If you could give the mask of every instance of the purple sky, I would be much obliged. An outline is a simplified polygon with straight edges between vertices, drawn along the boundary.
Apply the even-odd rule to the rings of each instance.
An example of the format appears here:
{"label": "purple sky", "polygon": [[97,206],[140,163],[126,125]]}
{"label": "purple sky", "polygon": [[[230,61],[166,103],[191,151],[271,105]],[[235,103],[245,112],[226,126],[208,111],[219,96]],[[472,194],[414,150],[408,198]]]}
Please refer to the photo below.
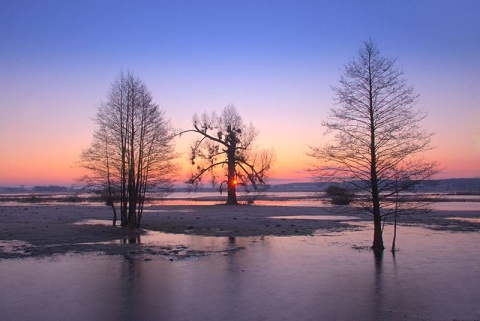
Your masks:
{"label": "purple sky", "polygon": [[[353,57],[363,41],[372,38],[385,56],[396,57],[409,82],[421,96],[418,105],[429,112],[423,126],[437,133],[432,143],[437,148],[427,156],[438,159],[445,167],[441,177],[480,177],[480,2],[472,0],[339,1],[40,1],[1,0],[0,5],[0,121],[0,185],[70,183],[81,173],[74,166],[82,148],[88,147],[93,129],[92,118],[100,102],[105,99],[108,87],[121,70],[130,70],[145,81],[154,97],[177,128],[188,128],[193,114],[221,109],[229,103],[235,104],[246,122],[252,122],[260,130],[259,145],[276,149],[277,160],[273,175],[277,179],[304,178],[308,160],[305,156],[309,146],[326,142],[321,124],[332,104],[331,86],[337,84],[343,65]],[[193,137],[181,137],[176,150],[184,154]]]}

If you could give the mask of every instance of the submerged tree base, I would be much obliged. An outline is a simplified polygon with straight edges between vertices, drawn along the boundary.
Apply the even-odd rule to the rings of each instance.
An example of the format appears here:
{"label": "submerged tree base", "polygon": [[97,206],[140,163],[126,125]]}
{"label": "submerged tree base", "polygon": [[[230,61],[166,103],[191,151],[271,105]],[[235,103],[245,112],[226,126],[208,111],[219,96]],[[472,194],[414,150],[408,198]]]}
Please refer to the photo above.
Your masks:
{"label": "submerged tree base", "polygon": [[383,252],[385,248],[382,244],[382,246],[378,246],[374,245],[370,248],[375,252]]}
{"label": "submerged tree base", "polygon": [[383,235],[381,236],[375,236],[375,239],[371,248],[372,248],[373,251],[378,252],[383,252],[385,248],[385,247],[383,243]]}

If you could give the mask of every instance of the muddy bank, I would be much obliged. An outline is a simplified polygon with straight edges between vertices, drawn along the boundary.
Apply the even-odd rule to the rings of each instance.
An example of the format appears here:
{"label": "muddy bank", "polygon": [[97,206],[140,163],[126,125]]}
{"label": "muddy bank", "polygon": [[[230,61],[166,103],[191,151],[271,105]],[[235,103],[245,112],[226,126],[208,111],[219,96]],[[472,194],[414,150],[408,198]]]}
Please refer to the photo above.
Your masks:
{"label": "muddy bank", "polygon": [[[192,255],[203,255],[204,253],[188,253],[188,249],[146,247],[138,244],[141,236],[149,231],[171,233],[226,237],[312,235],[320,230],[322,233],[371,228],[371,220],[368,215],[336,209],[313,207],[263,206],[229,206],[221,205],[197,206],[191,205],[153,206],[146,209],[141,230],[134,231],[110,226],[111,210],[105,206],[69,205],[21,205],[0,207],[0,254],[0,258],[10,258],[30,256],[42,256],[72,252],[77,253],[99,251],[103,253],[117,255],[169,255],[173,254]],[[418,224],[434,229],[462,232],[480,232],[480,210],[478,211],[435,211],[428,214],[420,214],[401,217],[400,224]],[[89,220],[93,220],[99,224],[83,224]]]}

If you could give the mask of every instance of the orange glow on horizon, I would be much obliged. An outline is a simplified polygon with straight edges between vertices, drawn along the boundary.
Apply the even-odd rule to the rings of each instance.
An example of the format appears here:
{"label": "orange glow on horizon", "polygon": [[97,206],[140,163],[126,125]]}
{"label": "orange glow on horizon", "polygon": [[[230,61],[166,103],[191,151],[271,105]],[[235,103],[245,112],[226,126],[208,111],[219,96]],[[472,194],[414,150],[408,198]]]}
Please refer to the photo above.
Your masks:
{"label": "orange glow on horizon", "polygon": [[[48,163],[44,162],[19,162],[16,164],[11,164],[0,169],[0,186],[39,185],[70,185],[75,183],[77,178],[81,177],[85,172],[80,168],[76,168],[74,162],[67,164],[63,164],[59,162],[52,162]],[[445,159],[440,164],[442,171],[434,177],[438,179],[455,178],[480,177],[480,171],[476,162],[471,160],[461,159]],[[309,175],[304,168],[291,166],[293,167],[283,166],[281,168],[275,167],[268,176],[267,183],[277,184],[281,181],[292,181],[305,182],[310,181]],[[179,184],[186,181],[188,170],[178,173],[177,180]],[[237,185],[239,182],[235,179],[232,184]]]}
{"label": "orange glow on horizon", "polygon": [[[25,150],[5,155],[0,164],[0,186],[39,185],[59,185],[68,186],[75,183],[78,178],[85,174],[84,170],[76,166],[81,149],[73,146],[67,146],[57,149],[51,148],[47,150],[40,148]],[[276,159],[268,175],[267,184],[277,184],[283,182],[306,182],[311,181],[307,170],[312,159],[306,156],[307,147],[297,143],[294,148],[287,148],[288,143],[284,142],[276,150]],[[472,156],[463,154],[460,150],[453,150],[445,148],[437,148],[425,155],[427,160],[438,160],[442,171],[434,177],[438,179],[451,178],[457,178],[480,177],[480,159]],[[183,184],[187,179],[193,168],[184,153],[176,161],[181,167],[175,178],[177,184]],[[235,180],[232,184],[237,185],[239,181]]]}

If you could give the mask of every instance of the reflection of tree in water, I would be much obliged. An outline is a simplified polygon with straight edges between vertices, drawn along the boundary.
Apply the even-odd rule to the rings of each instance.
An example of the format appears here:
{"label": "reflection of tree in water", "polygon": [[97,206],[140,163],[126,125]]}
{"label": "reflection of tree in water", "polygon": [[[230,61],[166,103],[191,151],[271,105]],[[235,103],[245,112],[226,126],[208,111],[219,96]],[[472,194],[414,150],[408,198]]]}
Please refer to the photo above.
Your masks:
{"label": "reflection of tree in water", "polygon": [[[382,320],[391,317],[391,314],[389,314],[389,310],[393,308],[396,302],[391,301],[391,284],[388,284],[388,281],[392,276],[390,273],[390,268],[385,277],[384,254],[385,253],[381,252],[374,251],[375,276],[374,278],[375,288],[373,297],[375,306],[374,311],[376,320]],[[392,252],[393,275],[394,279],[397,280],[397,274],[395,252]],[[387,281],[387,284],[384,282]]]}
{"label": "reflection of tree in water", "polygon": [[383,285],[383,251],[373,251],[374,255],[375,273],[374,280],[374,284],[375,288],[373,296],[374,300],[374,316],[376,320],[381,320],[382,318],[384,302]]}
{"label": "reflection of tree in water", "polygon": [[140,274],[139,273],[139,261],[129,257],[126,257],[122,262],[122,270],[121,268],[123,284],[121,291],[124,293],[122,297],[124,302],[120,302],[121,309],[121,313],[122,317],[126,320],[134,320],[135,315],[134,314],[135,309],[133,308],[136,304],[136,294],[139,289]]}
{"label": "reflection of tree in water", "polygon": [[378,294],[381,290],[382,286],[383,263],[383,252],[380,252],[374,251],[375,269],[375,285],[376,291]]}
{"label": "reflection of tree in water", "polygon": [[122,244],[141,244],[141,236],[139,235],[126,235],[121,241]]}

